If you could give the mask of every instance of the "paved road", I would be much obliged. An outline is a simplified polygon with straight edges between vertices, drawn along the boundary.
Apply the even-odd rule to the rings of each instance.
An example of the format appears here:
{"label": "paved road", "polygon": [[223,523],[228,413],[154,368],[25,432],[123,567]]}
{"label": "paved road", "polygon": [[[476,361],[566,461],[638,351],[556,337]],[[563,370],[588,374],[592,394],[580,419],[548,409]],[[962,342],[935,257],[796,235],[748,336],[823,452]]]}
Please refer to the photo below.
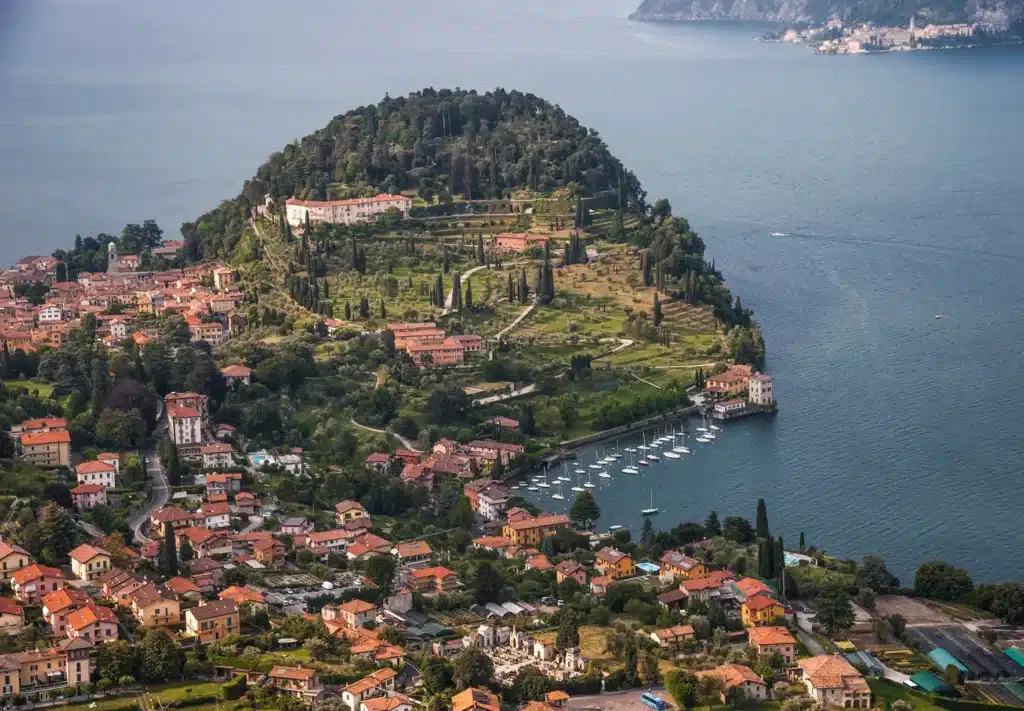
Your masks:
{"label": "paved road", "polygon": [[161,438],[167,427],[164,404],[162,398],[158,402],[158,422],[153,434],[153,442],[144,453],[146,464],[146,472],[151,480],[151,489],[146,501],[138,513],[128,522],[132,530],[134,542],[141,545],[151,540],[142,533],[142,527],[149,519],[150,513],[167,505],[170,495],[168,483],[159,460],[156,443]]}
{"label": "paved road", "polygon": [[239,532],[243,534],[252,532],[259,529],[263,526],[264,520],[263,516],[251,515],[249,518],[249,522],[246,527]]}
{"label": "paved road", "polygon": [[[460,277],[461,284],[465,285],[473,274],[483,269],[487,269],[487,265],[481,265],[470,269],[463,273]],[[446,316],[452,312],[452,305],[454,294],[454,288],[449,290],[449,291],[445,301],[444,308],[441,315]]]}
{"label": "paved road", "polygon": [[142,527],[149,519],[151,513],[167,505],[169,498],[169,488],[167,480],[154,447],[145,453],[147,459],[146,470],[151,480],[151,490],[146,502],[136,516],[132,518],[129,524],[133,531],[134,541],[140,545],[151,540],[142,533]]}
{"label": "paved road", "polygon": [[90,523],[77,519],[76,520],[77,525],[84,530],[88,534],[94,538],[104,537],[106,534],[101,529]]}
{"label": "paved road", "polygon": [[827,653],[823,646],[811,635],[812,625],[811,620],[815,615],[801,612],[796,612],[797,624],[797,636],[811,654],[816,656],[825,654]]}

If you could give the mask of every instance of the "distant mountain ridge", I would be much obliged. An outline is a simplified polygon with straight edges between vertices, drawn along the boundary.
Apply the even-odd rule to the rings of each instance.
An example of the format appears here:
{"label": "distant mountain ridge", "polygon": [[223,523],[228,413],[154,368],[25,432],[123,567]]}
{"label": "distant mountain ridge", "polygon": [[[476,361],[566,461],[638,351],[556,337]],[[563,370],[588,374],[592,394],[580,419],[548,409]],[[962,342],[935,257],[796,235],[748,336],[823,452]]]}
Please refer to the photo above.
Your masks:
{"label": "distant mountain ridge", "polygon": [[655,21],[726,20],[755,21],[768,21],[789,24],[802,23],[819,24],[835,17],[848,23],[869,22],[891,26],[906,26],[913,14],[918,25],[930,23],[977,22],[990,24],[1006,28],[1024,23],[1024,0],[644,0],[637,10],[629,16],[631,20]]}

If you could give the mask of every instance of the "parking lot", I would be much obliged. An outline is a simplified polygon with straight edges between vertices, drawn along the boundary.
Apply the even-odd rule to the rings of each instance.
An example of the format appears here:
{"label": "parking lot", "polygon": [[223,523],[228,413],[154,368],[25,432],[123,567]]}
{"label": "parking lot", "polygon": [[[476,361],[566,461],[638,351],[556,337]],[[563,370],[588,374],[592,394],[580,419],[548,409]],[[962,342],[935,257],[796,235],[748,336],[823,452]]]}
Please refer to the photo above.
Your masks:
{"label": "parking lot", "polygon": [[[603,694],[599,696],[580,696],[570,698],[567,703],[567,708],[579,711],[595,710],[606,711],[634,711],[645,710],[649,711],[648,707],[641,702],[640,696],[649,690],[645,689],[636,689],[625,692]],[[662,687],[654,687],[653,692],[666,701],[670,708],[674,708],[671,697]]]}

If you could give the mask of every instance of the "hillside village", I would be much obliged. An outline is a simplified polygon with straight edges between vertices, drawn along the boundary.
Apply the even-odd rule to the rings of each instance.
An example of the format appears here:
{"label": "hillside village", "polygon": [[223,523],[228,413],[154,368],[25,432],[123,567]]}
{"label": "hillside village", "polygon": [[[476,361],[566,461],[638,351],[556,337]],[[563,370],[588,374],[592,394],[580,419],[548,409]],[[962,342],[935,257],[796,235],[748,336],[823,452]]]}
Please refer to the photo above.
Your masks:
{"label": "hillside village", "polygon": [[[290,170],[279,154],[241,196],[182,228],[183,241],[165,241],[155,223],[128,225],[120,237],[85,238],[49,257],[30,256],[0,274],[0,425],[0,701],[6,707],[70,706],[76,711],[316,709],[327,711],[552,711],[575,708],[749,706],[800,711],[830,707],[933,710],[962,696],[983,703],[1018,700],[1024,603],[1018,585],[975,586],[965,572],[938,561],[923,564],[912,587],[903,587],[878,558],[842,561],[804,541],[785,547],[755,490],[756,517],[710,511],[701,523],[645,514],[642,530],[601,526],[598,500],[582,486],[565,513],[546,510],[521,495],[523,478],[574,456],[578,446],[651,427],[668,428],[697,413],[717,421],[776,412],[776,394],[756,319],[729,290],[698,236],[664,199],[648,205],[635,177],[610,158],[597,136],[534,97],[500,94],[503,121],[523,107],[522,124],[550,114],[551,152],[575,147],[564,156],[477,167],[451,147],[452,106],[440,107],[444,137],[424,122],[415,125],[433,146],[448,145],[443,192],[422,169],[419,189],[395,184],[413,177],[383,172],[388,189],[323,182],[325,174]],[[339,118],[300,149],[351,147],[337,164],[350,174],[387,169],[386,130],[361,147],[339,129],[378,131],[362,114]],[[410,159],[425,165],[427,148],[403,133]],[[464,139],[467,152],[489,123],[477,115]]]}

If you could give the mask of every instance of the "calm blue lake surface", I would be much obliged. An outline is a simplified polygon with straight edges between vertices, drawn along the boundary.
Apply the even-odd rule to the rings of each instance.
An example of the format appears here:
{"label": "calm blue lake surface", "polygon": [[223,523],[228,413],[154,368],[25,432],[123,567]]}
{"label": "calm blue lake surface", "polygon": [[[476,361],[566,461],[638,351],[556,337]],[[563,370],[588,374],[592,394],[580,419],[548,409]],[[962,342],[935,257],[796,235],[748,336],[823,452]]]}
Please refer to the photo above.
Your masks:
{"label": "calm blue lake surface", "polygon": [[792,543],[803,530],[810,542],[844,556],[880,553],[906,581],[921,561],[939,557],[967,568],[981,581],[1024,577],[1022,512],[1024,344],[1024,227],[1024,52],[1021,48],[821,58],[800,47],[753,42],[763,27],[727,25],[654,26],[625,22],[636,0],[523,0],[505,4],[452,0],[345,3],[311,0],[295,7],[258,0],[239,4],[16,0],[0,6],[0,263],[69,244],[76,233],[117,232],[125,222],[156,218],[172,237],[180,224],[235,193],[269,153],[353,107],[427,86],[510,87],[542,94],[602,133],[610,146],[639,176],[652,197],[664,196],[695,225],[746,306],[756,309],[765,331],[782,411],[776,419],[729,423],[721,440],[691,458],[597,490],[603,525],[637,525],[653,491],[661,526],[704,518],[709,509],[753,517],[757,497],[766,497],[773,529]]}

